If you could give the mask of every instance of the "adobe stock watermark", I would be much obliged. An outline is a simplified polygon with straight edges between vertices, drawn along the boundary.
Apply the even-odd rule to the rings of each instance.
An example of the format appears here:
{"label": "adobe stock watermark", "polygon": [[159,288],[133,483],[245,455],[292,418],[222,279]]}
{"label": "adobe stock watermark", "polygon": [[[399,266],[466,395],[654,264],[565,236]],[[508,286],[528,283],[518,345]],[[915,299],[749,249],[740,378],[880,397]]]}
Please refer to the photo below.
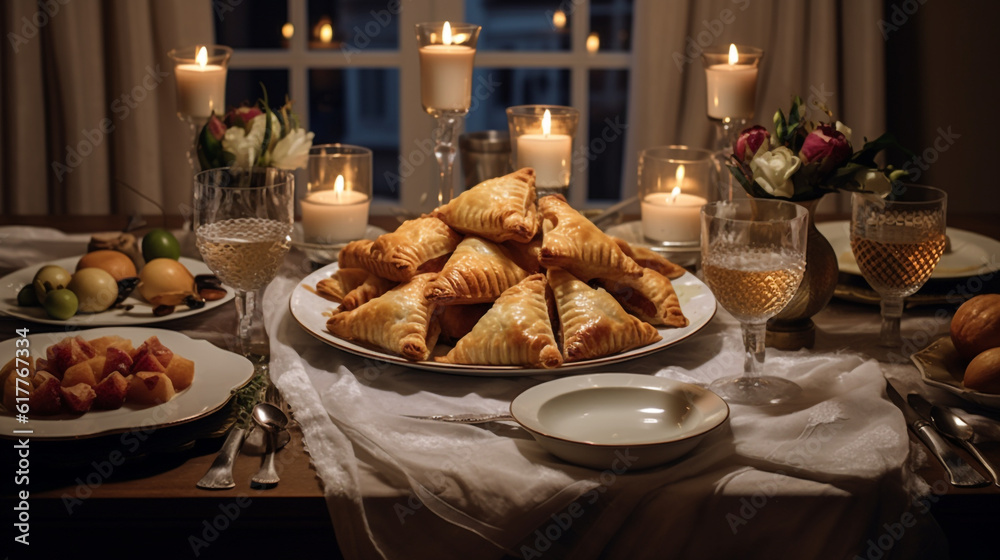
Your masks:
{"label": "adobe stock watermark", "polygon": [[621,115],[617,115],[613,118],[607,117],[604,121],[604,126],[599,134],[590,139],[588,143],[573,149],[572,162],[574,173],[586,173],[590,162],[594,161],[608,150],[610,146],[618,142],[623,136],[628,127],[627,123],[623,122]]}
{"label": "adobe stock watermark", "polygon": [[898,519],[883,523],[878,536],[869,539],[860,546],[865,550],[854,556],[852,560],[881,560],[904,538],[908,531],[916,527],[921,517],[929,514],[933,504],[940,500],[940,496],[948,493],[948,484],[943,480],[935,480],[930,487],[931,491],[928,496],[914,498],[912,507],[902,512]]}
{"label": "adobe stock watermark", "polygon": [[39,34],[41,29],[48,25],[52,19],[60,12],[61,7],[69,4],[71,0],[43,0],[38,2],[39,8],[30,18],[26,16],[21,18],[20,25],[17,32],[12,31],[7,33],[8,40],[14,53],[18,54],[22,46],[26,45]]}
{"label": "adobe stock watermark", "polygon": [[370,19],[362,26],[357,24],[352,28],[353,34],[349,43],[345,43],[342,48],[342,53],[349,64],[353,55],[360,53],[371,44],[371,42],[393,23],[394,17],[400,15],[402,0],[390,0],[383,9],[369,11]]}
{"label": "adobe stock watermark", "polygon": [[889,13],[888,19],[880,19],[877,23],[878,28],[883,37],[884,41],[888,41],[890,33],[897,31],[909,21],[910,17],[917,13],[920,7],[928,1],[926,0],[902,0],[904,1],[894,3],[888,11]]}
{"label": "adobe stock watermark", "polygon": [[227,13],[235,11],[235,8],[239,6],[243,3],[243,0],[212,0],[212,7],[219,21],[224,21]]}
{"label": "adobe stock watermark", "polygon": [[704,29],[698,32],[696,36],[688,36],[685,41],[684,53],[674,51],[672,58],[679,71],[683,71],[685,65],[697,61],[701,56],[706,48],[714,43],[722,34],[726,27],[736,21],[738,12],[744,12],[750,5],[750,0],[731,0],[731,3],[739,10],[737,12],[729,8],[723,8],[715,18],[703,20],[701,24]]}
{"label": "adobe stock watermark", "polygon": [[583,0],[563,0],[554,10],[546,10],[544,13],[544,17],[546,17],[552,30],[559,30],[555,23],[555,14],[560,11],[567,18],[572,15],[583,2]]}
{"label": "adobe stock watermark", "polygon": [[[63,162],[53,160],[51,167],[58,181],[62,182],[66,175],[72,172],[102,144],[107,136],[114,132],[116,128],[115,121],[110,117],[105,117],[94,128],[81,130],[82,139],[74,145],[65,146],[66,154]],[[146,65],[146,73],[140,83],[128,91],[122,94],[111,103],[110,109],[119,122],[124,121],[171,73],[160,70],[159,63],[155,67]]]}
{"label": "adobe stock watermark", "polygon": [[946,129],[940,126],[937,130],[937,135],[930,146],[924,149],[922,153],[916,155],[904,163],[900,168],[908,173],[907,182],[913,182],[918,181],[923,172],[928,170],[940,157],[943,153],[949,150],[962,135],[953,132],[950,124]]}

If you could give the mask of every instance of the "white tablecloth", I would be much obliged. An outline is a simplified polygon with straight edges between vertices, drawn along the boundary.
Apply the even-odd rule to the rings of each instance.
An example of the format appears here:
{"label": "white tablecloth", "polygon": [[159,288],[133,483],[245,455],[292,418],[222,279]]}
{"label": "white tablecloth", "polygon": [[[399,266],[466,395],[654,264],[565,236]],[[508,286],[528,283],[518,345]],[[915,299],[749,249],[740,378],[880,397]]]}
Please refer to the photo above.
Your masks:
{"label": "white tablecloth", "polygon": [[[326,491],[339,542],[347,558],[497,558],[507,556],[526,558],[765,558],[942,557],[944,542],[922,499],[931,493],[945,491],[944,481],[924,481],[912,473],[913,464],[927,460],[923,449],[910,444],[901,413],[884,397],[885,375],[902,391],[926,390],[910,362],[893,358],[877,347],[878,309],[837,302],[819,315],[816,349],[793,352],[767,350],[767,372],[793,379],[805,389],[802,397],[787,405],[763,407],[733,405],[729,426],[709,437],[690,455],[662,468],[632,472],[624,461],[601,472],[568,464],[548,454],[515,424],[457,425],[410,419],[401,415],[505,411],[510,401],[521,391],[550,377],[486,378],[439,374],[363,359],[325,345],[301,329],[288,312],[288,295],[309,270],[293,265],[267,289],[264,315],[271,340],[272,374],[303,427],[306,445]],[[742,369],[742,349],[736,321],[722,309],[704,330],[680,344],[644,358],[588,371],[628,371],[702,384]],[[903,327],[905,335],[932,338],[946,331],[948,322],[909,311]]]}

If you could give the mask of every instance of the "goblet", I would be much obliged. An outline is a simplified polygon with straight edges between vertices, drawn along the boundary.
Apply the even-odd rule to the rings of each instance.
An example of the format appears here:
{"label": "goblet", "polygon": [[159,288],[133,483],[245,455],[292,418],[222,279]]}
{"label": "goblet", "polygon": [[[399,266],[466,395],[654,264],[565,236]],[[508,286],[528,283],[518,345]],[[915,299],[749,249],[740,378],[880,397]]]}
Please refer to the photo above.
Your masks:
{"label": "goblet", "polygon": [[258,292],[271,282],[289,249],[294,217],[294,176],[291,171],[274,168],[218,168],[197,173],[194,183],[194,224],[197,248],[206,264],[223,282],[234,289],[239,323],[237,333],[240,350],[246,357],[251,355],[253,319]]}
{"label": "goblet", "polygon": [[461,119],[467,114],[471,104],[471,90],[474,59],[480,26],[466,23],[453,24],[446,22],[419,23],[416,27],[421,77],[421,101],[425,110],[435,118],[435,129],[431,136],[435,143],[434,152],[439,168],[440,184],[437,199],[438,205],[449,202],[453,194],[453,168],[456,151],[454,144]]}
{"label": "goblet", "polygon": [[719,303],[740,322],[745,351],[743,375],[720,378],[711,384],[711,389],[730,402],[753,405],[774,404],[793,398],[802,390],[796,383],[779,377],[762,375],[765,353],[765,322],[788,304],[802,280],[805,264],[808,212],[804,207],[785,201],[758,199],[747,199],[732,202],[722,201],[704,205],[701,214],[702,269],[704,278]]}
{"label": "goblet", "polygon": [[853,253],[863,277],[881,297],[881,327],[880,342],[882,346],[899,347],[901,343],[900,326],[904,298],[916,292],[929,278],[944,252],[946,241],[946,193],[938,188],[914,185],[899,185],[884,199],[875,195],[860,193],[852,193],[852,214],[850,240]]}

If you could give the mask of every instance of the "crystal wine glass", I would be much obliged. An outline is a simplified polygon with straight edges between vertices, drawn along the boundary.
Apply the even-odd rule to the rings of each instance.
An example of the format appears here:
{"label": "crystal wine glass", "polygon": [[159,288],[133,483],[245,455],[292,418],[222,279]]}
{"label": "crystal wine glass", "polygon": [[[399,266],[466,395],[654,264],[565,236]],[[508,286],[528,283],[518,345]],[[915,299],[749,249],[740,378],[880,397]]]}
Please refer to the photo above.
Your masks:
{"label": "crystal wine glass", "polygon": [[899,347],[901,343],[900,326],[904,298],[916,292],[928,280],[944,252],[946,241],[946,192],[936,188],[916,185],[902,185],[896,188],[884,199],[875,195],[859,193],[852,194],[852,214],[850,240],[853,253],[863,277],[881,297],[881,314],[882,320],[880,342],[882,346]]}
{"label": "crystal wine glass", "polygon": [[453,167],[456,151],[454,143],[461,120],[468,112],[471,104],[472,76],[477,41],[481,27],[473,24],[461,23],[452,24],[448,21],[421,23],[416,25],[421,78],[421,101],[425,111],[435,117],[435,131],[431,134],[435,144],[434,153],[439,166],[440,185],[437,200],[438,205],[450,202],[453,192]]}
{"label": "crystal wine glass", "polygon": [[226,284],[235,290],[239,325],[237,333],[241,354],[251,357],[252,325],[258,292],[272,281],[290,246],[294,215],[294,176],[291,171],[274,168],[218,168],[197,173],[194,183],[194,225],[198,250],[208,267]]}
{"label": "crystal wine glass", "polygon": [[805,264],[808,211],[803,207],[790,202],[761,199],[746,199],[731,202],[723,201],[704,205],[701,215],[702,270],[704,278],[719,303],[740,322],[745,351],[743,375],[721,378],[711,384],[711,389],[730,402],[754,405],[775,404],[795,397],[802,389],[793,382],[779,377],[762,375],[765,352],[765,322],[782,310],[792,298],[802,280]]}

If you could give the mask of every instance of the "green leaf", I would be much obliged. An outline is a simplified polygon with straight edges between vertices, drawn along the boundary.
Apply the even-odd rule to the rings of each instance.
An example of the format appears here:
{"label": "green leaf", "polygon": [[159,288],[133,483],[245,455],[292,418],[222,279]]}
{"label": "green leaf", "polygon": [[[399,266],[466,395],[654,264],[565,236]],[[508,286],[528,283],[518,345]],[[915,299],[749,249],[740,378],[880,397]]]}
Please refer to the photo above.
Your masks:
{"label": "green leaf", "polygon": [[271,116],[273,113],[270,108],[266,88],[263,83],[259,83],[264,93],[262,103],[265,116],[265,130],[262,142],[260,154],[257,159],[254,165],[261,166],[265,166],[266,158],[268,151],[268,147],[270,143],[272,134],[272,121]]}

